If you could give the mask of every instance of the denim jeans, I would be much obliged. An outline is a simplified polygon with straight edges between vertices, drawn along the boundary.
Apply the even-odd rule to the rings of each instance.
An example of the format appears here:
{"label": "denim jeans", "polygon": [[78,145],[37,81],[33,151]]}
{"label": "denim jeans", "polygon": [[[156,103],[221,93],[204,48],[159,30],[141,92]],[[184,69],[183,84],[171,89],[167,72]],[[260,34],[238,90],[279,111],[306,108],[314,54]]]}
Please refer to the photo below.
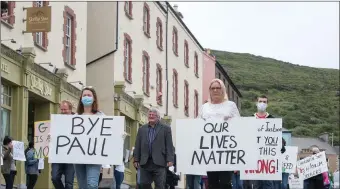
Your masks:
{"label": "denim jeans", "polygon": [[98,189],[98,183],[101,169],[102,165],[88,164],[75,164],[74,166],[77,179],[78,183],[79,189]]}
{"label": "denim jeans", "polygon": [[121,184],[123,183],[124,177],[124,172],[120,172],[116,170],[114,170],[114,176],[116,185],[116,189],[121,189]]}
{"label": "denim jeans", "polygon": [[201,176],[197,175],[186,175],[186,179],[187,187],[185,188],[190,189],[199,189],[201,188],[200,184],[201,180]]}
{"label": "denim jeans", "polygon": [[232,178],[232,189],[243,189],[243,182],[244,181],[240,180],[240,174],[237,174],[233,173]]}
{"label": "denim jeans", "polygon": [[[75,172],[73,164],[64,164],[52,163],[52,169],[51,174],[52,178],[52,182],[55,188],[56,189],[73,189],[74,179]],[[61,179],[63,174],[65,178],[65,187],[62,181]]]}
{"label": "denim jeans", "polygon": [[274,183],[273,181],[263,180],[259,180],[261,181],[256,181],[254,187],[254,189],[272,189],[276,188],[274,187]]}
{"label": "denim jeans", "polygon": [[289,173],[282,173],[282,188],[280,189],[288,189],[288,186],[289,182],[288,184]]}

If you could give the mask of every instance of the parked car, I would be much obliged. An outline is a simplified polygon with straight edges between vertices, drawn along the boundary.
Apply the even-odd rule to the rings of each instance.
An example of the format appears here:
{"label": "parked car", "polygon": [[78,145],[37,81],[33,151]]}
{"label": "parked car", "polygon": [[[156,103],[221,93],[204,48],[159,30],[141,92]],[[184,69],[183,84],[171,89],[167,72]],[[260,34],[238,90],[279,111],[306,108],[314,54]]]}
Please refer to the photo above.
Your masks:
{"label": "parked car", "polygon": [[333,176],[334,182],[334,189],[340,189],[339,184],[339,171],[335,171],[337,172],[334,172]]}

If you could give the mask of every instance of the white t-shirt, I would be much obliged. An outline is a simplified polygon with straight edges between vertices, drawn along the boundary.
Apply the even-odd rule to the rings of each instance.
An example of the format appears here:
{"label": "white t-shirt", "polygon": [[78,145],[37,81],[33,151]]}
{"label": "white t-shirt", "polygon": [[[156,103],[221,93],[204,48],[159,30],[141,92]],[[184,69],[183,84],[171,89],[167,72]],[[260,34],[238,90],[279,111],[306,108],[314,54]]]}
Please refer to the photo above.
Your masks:
{"label": "white t-shirt", "polygon": [[124,172],[125,170],[125,166],[123,162],[123,165],[117,165],[115,169],[116,170],[120,172]]}
{"label": "white t-shirt", "polygon": [[219,104],[213,104],[210,102],[208,102],[202,105],[199,112],[198,117],[198,118],[202,118],[206,120],[212,119],[216,119],[220,120],[227,116],[228,117],[239,117],[240,115],[239,111],[236,105],[233,101],[225,101]]}

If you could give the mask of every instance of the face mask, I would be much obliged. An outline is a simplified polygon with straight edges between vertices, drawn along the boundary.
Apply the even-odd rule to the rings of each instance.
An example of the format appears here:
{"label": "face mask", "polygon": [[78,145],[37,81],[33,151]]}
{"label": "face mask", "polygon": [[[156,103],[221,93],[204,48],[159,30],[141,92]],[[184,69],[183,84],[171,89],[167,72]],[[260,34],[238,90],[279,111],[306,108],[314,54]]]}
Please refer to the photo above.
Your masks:
{"label": "face mask", "polygon": [[267,104],[262,102],[261,103],[257,103],[257,107],[258,111],[263,112],[265,112],[267,107]]}
{"label": "face mask", "polygon": [[93,97],[85,96],[83,96],[81,100],[84,106],[91,106],[93,103]]}

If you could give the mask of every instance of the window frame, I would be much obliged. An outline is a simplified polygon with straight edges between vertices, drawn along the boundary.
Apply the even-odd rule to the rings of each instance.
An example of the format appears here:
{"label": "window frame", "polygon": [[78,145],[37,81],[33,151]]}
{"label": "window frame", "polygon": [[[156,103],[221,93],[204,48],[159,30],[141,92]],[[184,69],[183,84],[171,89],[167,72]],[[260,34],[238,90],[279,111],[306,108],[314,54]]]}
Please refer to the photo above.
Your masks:
{"label": "window frame", "polygon": [[162,98],[159,98],[158,100],[158,95],[163,92],[162,77],[163,77],[162,73],[162,69],[161,65],[157,63],[156,68],[156,100],[158,105],[162,105]]}
{"label": "window frame", "polygon": [[[13,101],[13,87],[9,85],[2,83],[1,96],[1,112],[0,116],[3,116],[3,112],[7,112],[7,124],[4,132],[6,136],[7,135],[11,134],[10,133],[11,118]],[[0,118],[2,118],[1,122],[2,120],[1,126],[3,126],[4,121],[3,117]],[[5,88],[7,88],[8,93],[5,93]],[[8,102],[8,104],[6,103],[5,105],[5,102]],[[4,99],[6,98],[7,100]]]}
{"label": "window frame", "polygon": [[172,77],[173,81],[173,103],[174,107],[178,108],[178,73],[175,68],[174,70],[173,68],[173,79]]}
{"label": "window frame", "polygon": [[184,112],[187,117],[189,117],[189,84],[187,80],[184,80]]}
{"label": "window frame", "polygon": [[198,75],[199,67],[198,56],[197,52],[195,52],[194,57],[194,72],[196,77],[199,78],[199,73]]}
{"label": "window frame", "polygon": [[143,81],[143,85],[142,87],[144,95],[148,96],[149,98],[150,94],[150,57],[146,51],[143,51],[142,60],[142,65],[143,65],[142,69]]}
{"label": "window frame", "polygon": [[131,84],[132,82],[132,40],[130,36],[126,33],[124,35],[124,52],[123,50],[124,56],[123,55],[124,59],[123,62],[124,68],[124,75],[125,81],[126,81]]}
{"label": "window frame", "polygon": [[145,1],[143,8],[143,31],[146,37],[151,38],[150,33],[150,9],[147,3]]}
{"label": "window frame", "polygon": [[198,112],[199,110],[198,105],[199,101],[198,96],[198,91],[196,90],[194,90],[194,118],[197,118],[198,116]]}
{"label": "window frame", "polygon": [[156,44],[159,50],[163,51],[163,27],[161,19],[158,17],[157,16],[156,29],[157,27],[156,32]]}
{"label": "window frame", "polygon": [[188,69],[189,67],[189,48],[187,40],[185,40],[184,43],[184,64]]}
{"label": "window frame", "polygon": [[173,29],[172,44],[173,47],[172,48],[175,55],[176,56],[178,56],[178,31],[176,27],[174,25]]}
{"label": "window frame", "polygon": [[124,4],[124,11],[126,16],[131,20],[133,19],[132,13],[132,9],[133,5],[132,1],[125,1]]}

